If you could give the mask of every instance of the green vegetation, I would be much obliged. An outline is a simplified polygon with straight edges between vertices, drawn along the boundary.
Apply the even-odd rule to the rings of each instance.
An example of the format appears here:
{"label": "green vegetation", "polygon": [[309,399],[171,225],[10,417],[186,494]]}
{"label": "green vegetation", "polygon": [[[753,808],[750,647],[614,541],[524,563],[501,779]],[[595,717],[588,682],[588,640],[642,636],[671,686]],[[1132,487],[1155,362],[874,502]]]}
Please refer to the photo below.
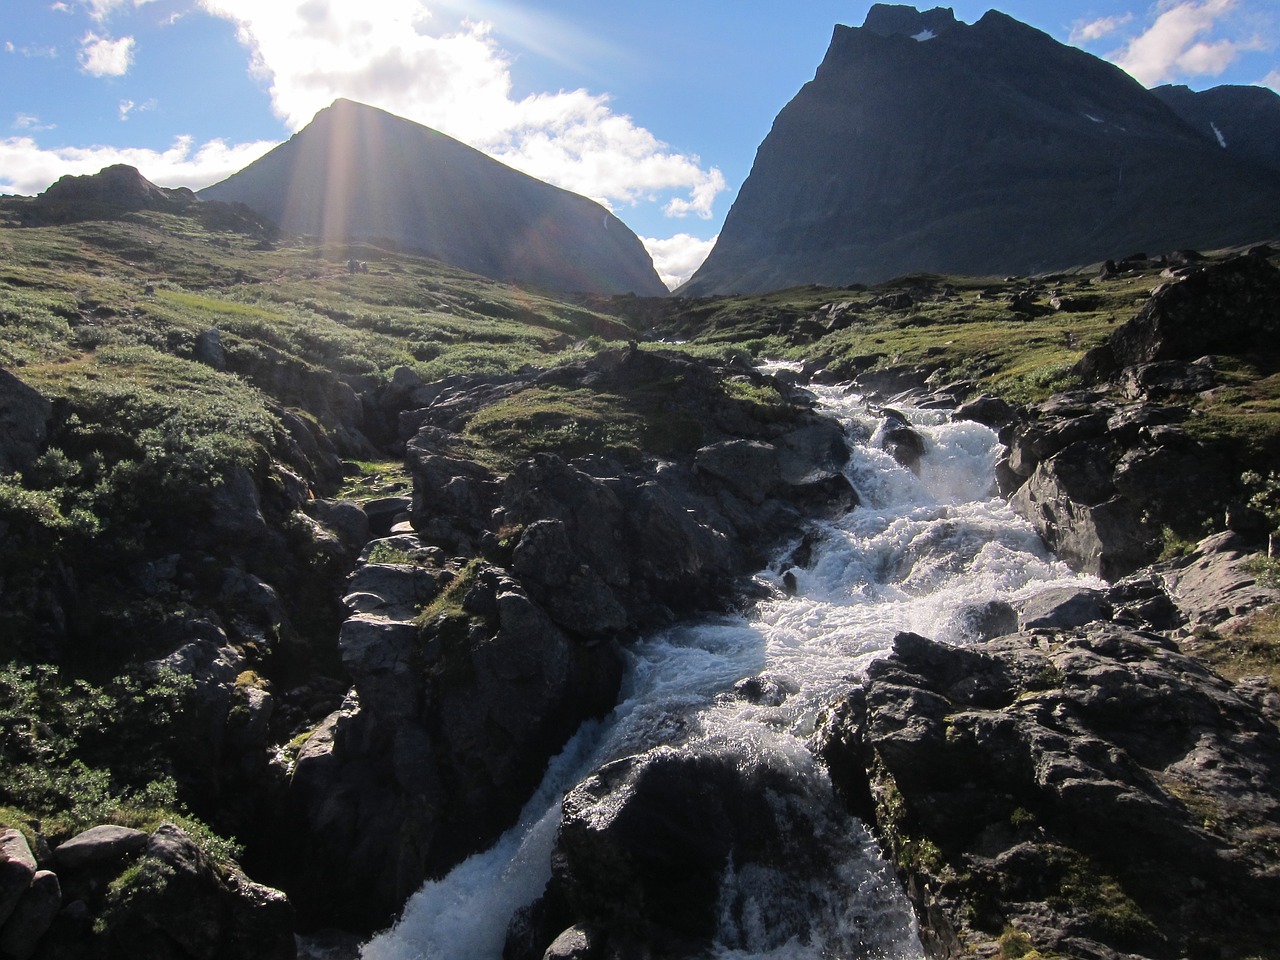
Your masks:
{"label": "green vegetation", "polygon": [[175,777],[183,774],[171,746],[197,742],[191,680],[168,671],[117,677],[100,686],[81,679],[67,681],[49,664],[17,666],[11,664],[0,669],[0,817],[9,826],[38,821],[44,837],[57,841],[95,824],[107,822],[150,830],[166,819],[180,824],[215,857],[226,859],[240,855],[238,846],[218,836],[184,810]]}
{"label": "green vegetation", "polygon": [[402,461],[356,461],[344,461],[344,477],[342,485],[335,493],[336,499],[347,499],[363,502],[384,497],[407,495],[411,490],[411,481]]}
{"label": "green vegetation", "polygon": [[[1016,402],[1033,401],[1078,384],[1070,370],[1087,350],[1104,340],[1117,323],[1128,319],[1160,280],[1156,270],[1104,281],[1078,275],[1012,283],[982,278],[910,276],[867,289],[794,288],[760,296],[715,298],[693,302],[670,321],[673,335],[691,338],[690,346],[736,346],[756,357],[798,360],[820,357],[839,375],[850,377],[863,370],[909,365],[940,371],[944,380],[971,379],[981,388]],[[1051,306],[1056,294],[1068,307],[1058,311]],[[837,305],[834,321],[827,305]]]}
{"label": "green vegetation", "polygon": [[1051,859],[1050,868],[1060,876],[1057,895],[1049,899],[1050,905],[1058,909],[1069,909],[1083,914],[1099,931],[1121,943],[1140,943],[1157,933],[1153,923],[1129,896],[1115,878],[1103,872],[1083,854],[1059,848]]}

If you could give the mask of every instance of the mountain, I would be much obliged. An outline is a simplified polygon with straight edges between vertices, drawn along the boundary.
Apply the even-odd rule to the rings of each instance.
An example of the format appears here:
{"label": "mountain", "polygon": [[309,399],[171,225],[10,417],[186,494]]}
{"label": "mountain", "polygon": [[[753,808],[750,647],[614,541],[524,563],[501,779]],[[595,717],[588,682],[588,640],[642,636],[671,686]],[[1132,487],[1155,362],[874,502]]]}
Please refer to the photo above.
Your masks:
{"label": "mountain", "polygon": [[661,295],[666,293],[641,242],[623,223],[594,201],[527,176],[437,131],[368,106],[341,99],[319,112],[307,127],[238,173],[199,192],[201,199],[240,201],[289,232],[316,235],[332,241],[385,240],[494,279],[528,283],[559,291]]}
{"label": "mountain", "polygon": [[[920,12],[909,6],[873,5],[862,28],[837,27],[819,71],[774,120],[709,258],[680,292],[689,295],[763,291],[791,285],[873,283],[919,270],[972,275],[1027,274],[1091,263],[1140,251],[1246,243],[1280,233],[1280,173],[1243,148],[1225,150],[1118,68],[991,10],[972,26],[957,21],[949,8]],[[1280,97],[1259,89],[1259,98],[1274,106]]]}
{"label": "mountain", "polygon": [[1280,174],[1280,97],[1264,86],[1225,85],[1202,91],[1194,91],[1183,85],[1164,85],[1151,89],[1152,93],[1213,144],[1240,158],[1265,165]]}

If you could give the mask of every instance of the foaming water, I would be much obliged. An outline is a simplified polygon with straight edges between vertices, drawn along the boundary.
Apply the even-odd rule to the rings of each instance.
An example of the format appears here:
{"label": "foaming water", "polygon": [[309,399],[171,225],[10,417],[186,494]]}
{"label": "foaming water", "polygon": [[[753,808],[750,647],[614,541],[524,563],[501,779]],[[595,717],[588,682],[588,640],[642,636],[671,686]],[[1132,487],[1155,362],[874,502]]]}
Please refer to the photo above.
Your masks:
{"label": "foaming water", "polygon": [[[847,472],[863,504],[837,522],[820,525],[807,567],[794,569],[794,596],[783,594],[781,569],[760,575],[778,586],[776,598],[759,605],[751,617],[720,617],[660,632],[632,646],[620,705],[605,721],[586,725],[550,765],[544,783],[518,822],[493,848],[470,858],[441,881],[428,883],[408,902],[400,922],[362,948],[365,960],[498,960],[508,922],[519,908],[535,900],[547,883],[563,793],[608,760],[668,744],[672,750],[730,752],[743,764],[785,770],[806,810],[777,810],[778,821],[816,835],[832,865],[819,876],[803,877],[758,864],[727,868],[722,883],[716,956],[738,960],[817,960],[821,958],[916,958],[922,955],[910,908],[864,826],[841,812],[824,771],[804,746],[823,712],[858,683],[870,661],[887,653],[897,632],[911,631],[959,645],[974,640],[966,609],[995,599],[1013,603],[1056,582],[1081,580],[1047,554],[1037,536],[992,489],[998,444],[992,431],[976,423],[952,423],[940,412],[904,411],[926,444],[917,475],[875,446],[879,419],[858,399],[829,388],[818,393],[824,408],[866,442],[856,444]],[[754,701],[731,694],[736,683],[756,676],[771,693]]]}

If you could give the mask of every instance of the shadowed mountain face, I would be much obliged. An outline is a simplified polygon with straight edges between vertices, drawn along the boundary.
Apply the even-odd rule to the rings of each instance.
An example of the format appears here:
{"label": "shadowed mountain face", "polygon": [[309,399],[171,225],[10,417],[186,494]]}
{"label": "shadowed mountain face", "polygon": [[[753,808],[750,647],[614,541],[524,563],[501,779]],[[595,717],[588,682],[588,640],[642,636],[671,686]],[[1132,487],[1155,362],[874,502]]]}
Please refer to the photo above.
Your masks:
{"label": "shadowed mountain face", "polygon": [[838,26],[818,73],[781,112],[761,147],[709,259],[680,292],[689,295],[761,291],[805,283],[877,282],[914,271],[973,274],[1025,274],[1082,265],[1151,248],[1158,250],[1246,243],[1280,233],[1280,174],[1244,151],[1223,150],[1121,70],[993,10],[969,26],[942,8],[923,13],[906,6],[875,5],[862,28]]}
{"label": "shadowed mountain face", "polygon": [[334,240],[387,240],[482,275],[562,291],[662,295],[666,293],[640,240],[619,220],[595,202],[522,174],[439,132],[353,101],[338,100],[288,141],[233,176],[200,192],[201,199],[240,201],[288,231]]}
{"label": "shadowed mountain face", "polygon": [[1150,91],[1214,145],[1236,157],[1268,166],[1280,177],[1280,96],[1268,88],[1257,86],[1225,85],[1198,92],[1182,85],[1162,85]]}

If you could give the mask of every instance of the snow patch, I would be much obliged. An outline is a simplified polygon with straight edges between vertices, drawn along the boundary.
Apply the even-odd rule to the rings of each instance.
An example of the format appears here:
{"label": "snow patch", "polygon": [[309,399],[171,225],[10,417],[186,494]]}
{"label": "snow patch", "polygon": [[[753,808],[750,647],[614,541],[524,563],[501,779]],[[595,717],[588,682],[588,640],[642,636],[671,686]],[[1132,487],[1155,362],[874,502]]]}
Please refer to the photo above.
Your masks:
{"label": "snow patch", "polygon": [[1210,125],[1214,133],[1221,148],[1226,149],[1227,145],[1226,139],[1221,131],[1214,122],[1210,121]]}
{"label": "snow patch", "polygon": [[1082,114],[1088,119],[1093,122],[1098,123],[1103,123],[1104,121],[1100,118],[1088,113]]}
{"label": "snow patch", "polygon": [[919,33],[913,36],[912,39],[921,42],[933,39],[937,36],[932,30],[926,28]]}

